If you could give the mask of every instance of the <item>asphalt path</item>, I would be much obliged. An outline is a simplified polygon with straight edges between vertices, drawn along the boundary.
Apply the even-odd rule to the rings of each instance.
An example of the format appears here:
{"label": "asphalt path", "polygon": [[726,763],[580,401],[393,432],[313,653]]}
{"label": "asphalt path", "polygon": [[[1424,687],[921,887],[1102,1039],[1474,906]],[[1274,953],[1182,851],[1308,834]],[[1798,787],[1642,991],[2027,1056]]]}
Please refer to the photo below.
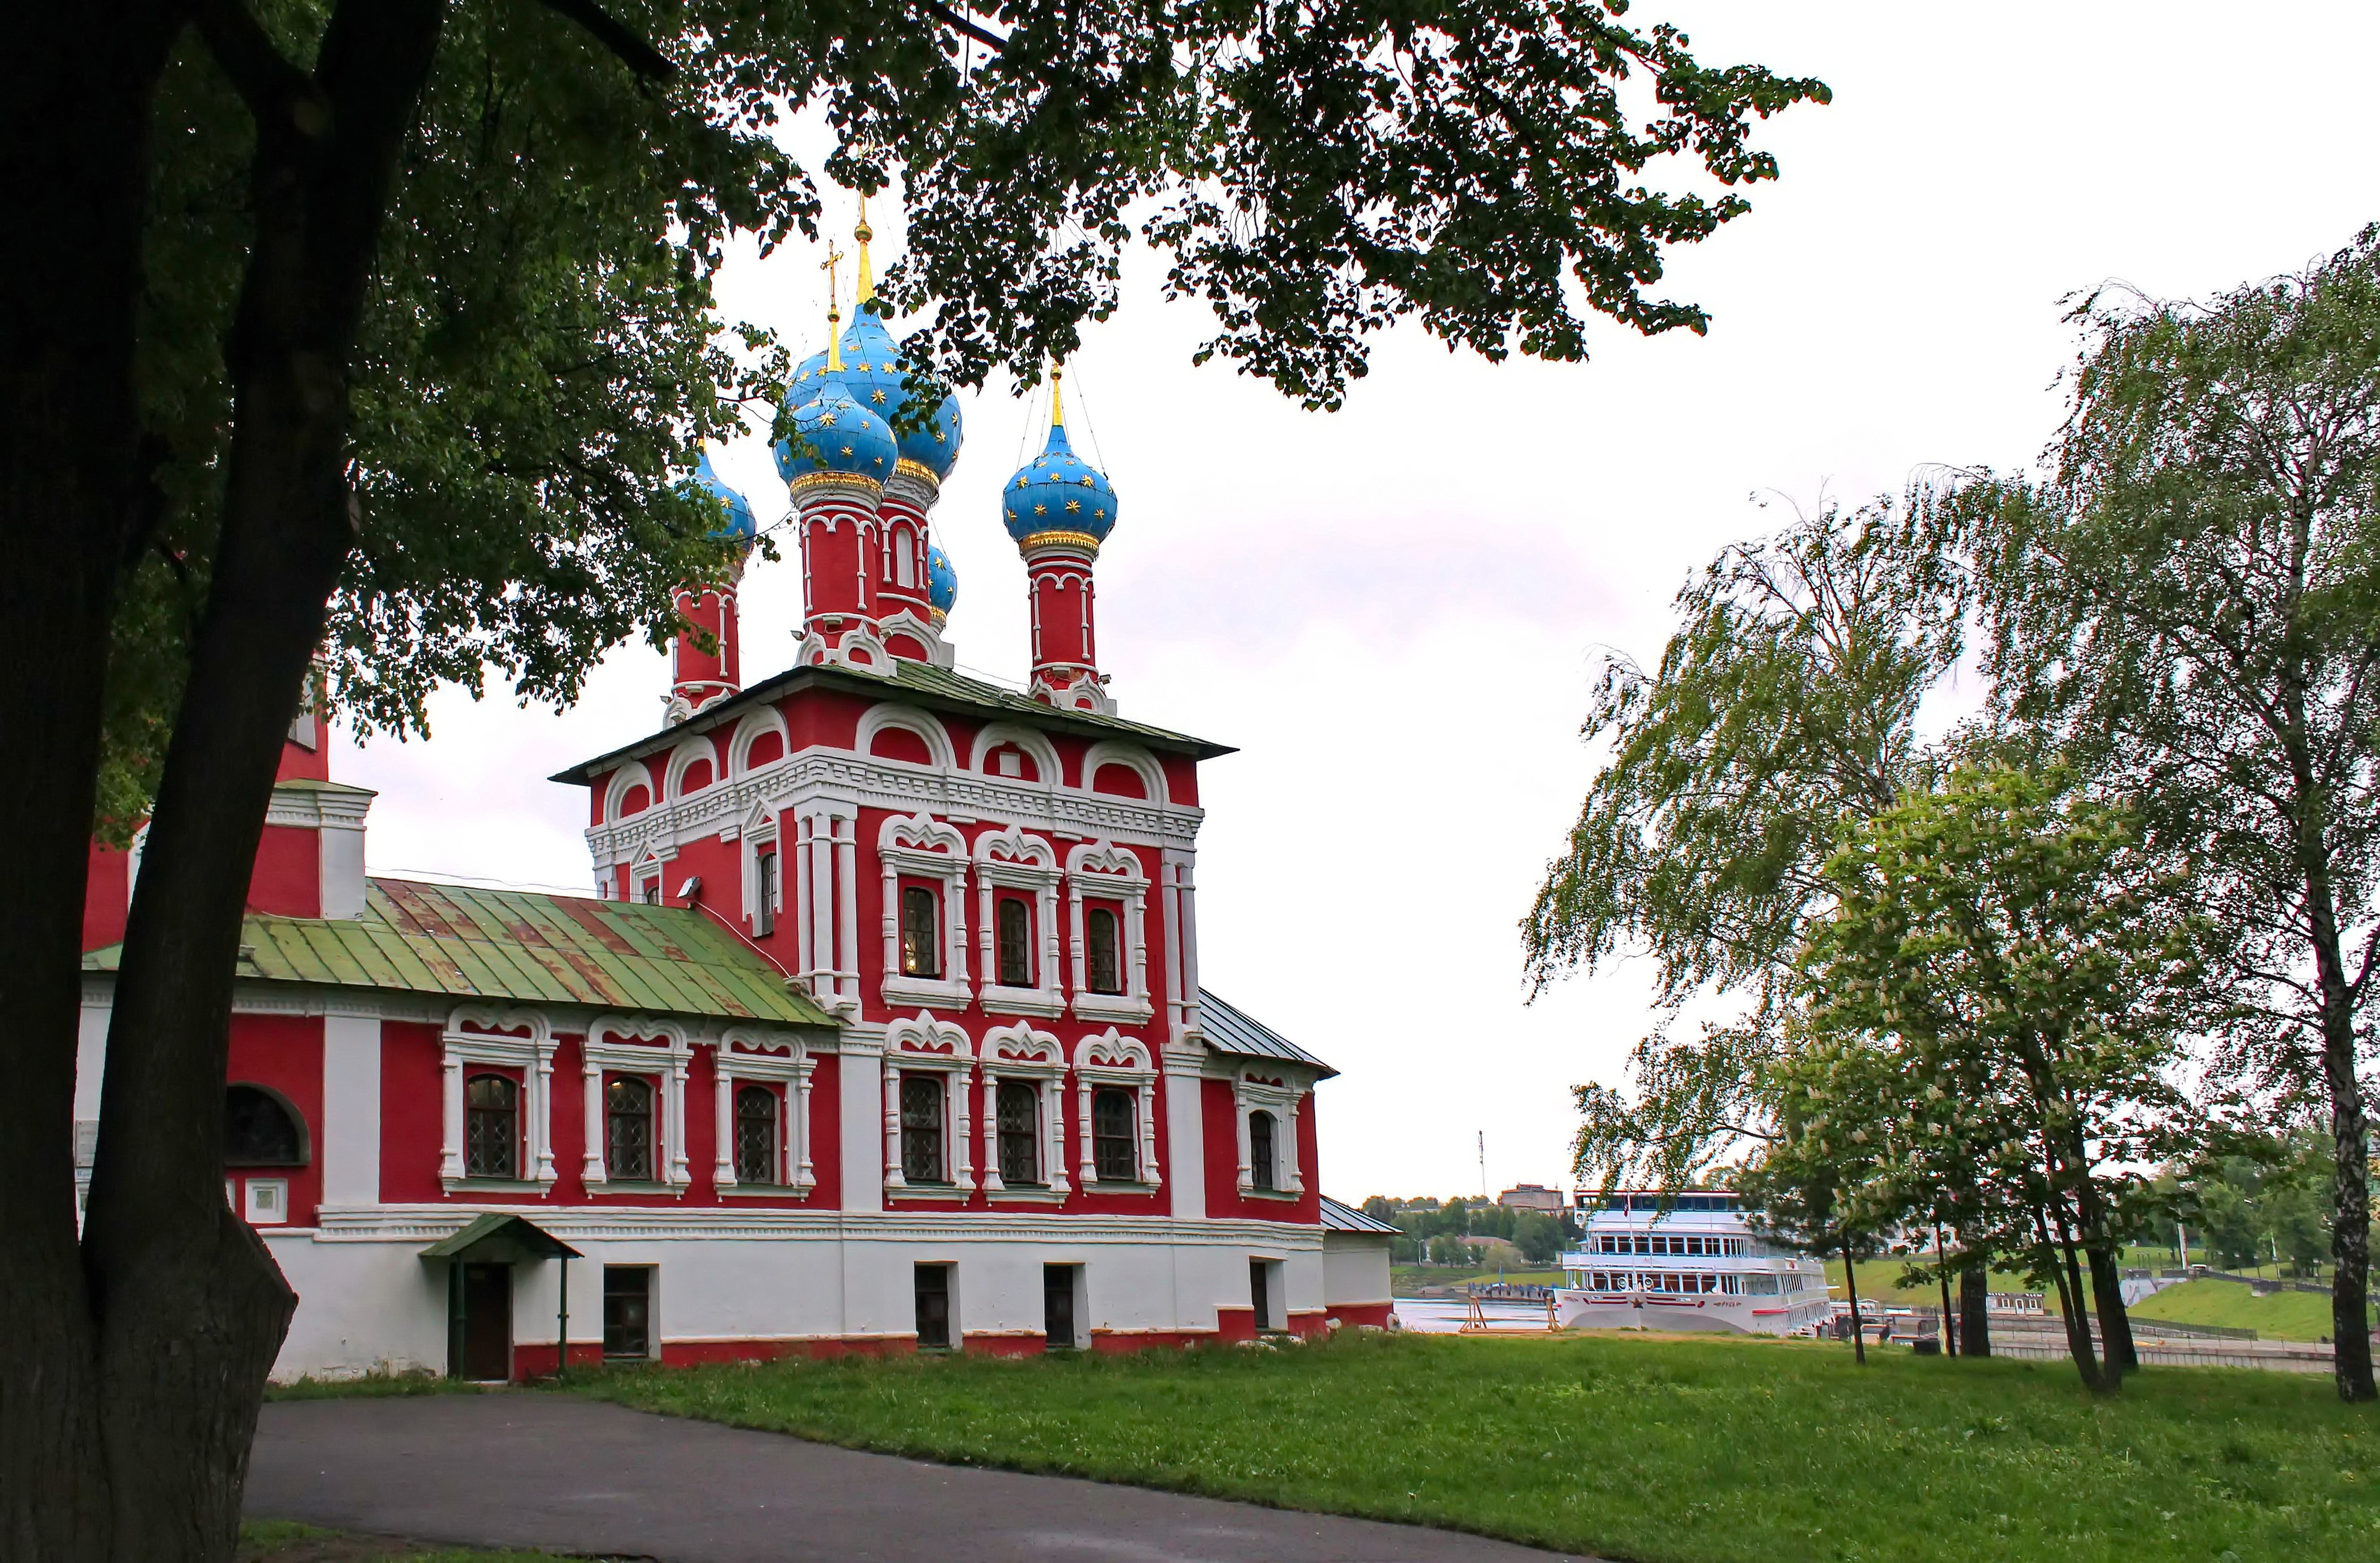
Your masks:
{"label": "asphalt path", "polygon": [[922,1463],[540,1392],[276,1402],[264,1406],[246,1486],[249,1515],[455,1545],[536,1547],[679,1563],[1547,1563],[1560,1556],[1448,1532],[1281,1510],[1076,1480]]}

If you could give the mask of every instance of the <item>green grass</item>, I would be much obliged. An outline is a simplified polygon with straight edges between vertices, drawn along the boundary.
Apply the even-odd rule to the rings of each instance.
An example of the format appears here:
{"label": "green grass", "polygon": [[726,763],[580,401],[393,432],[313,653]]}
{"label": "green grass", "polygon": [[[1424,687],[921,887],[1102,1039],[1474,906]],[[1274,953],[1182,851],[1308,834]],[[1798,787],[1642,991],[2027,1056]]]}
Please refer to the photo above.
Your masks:
{"label": "green grass", "polygon": [[608,1373],[579,1391],[649,1409],[937,1460],[1085,1476],[1288,1507],[1440,1525],[1644,1563],[1792,1563],[1815,1558],[1904,1563],[2154,1563],[2166,1559],[2364,1563],[2380,1555],[2380,1410],[2342,1407],[2324,1377],[2244,1371],[2153,1369],[2112,1401],[2091,1401],[2064,1364],[1933,1358],[1877,1351],[1863,1371],[1835,1344],[1623,1336],[1516,1340],[1346,1336],[1329,1345],[1265,1351],[1215,1350],[1013,1361],[964,1357]]}
{"label": "green grass", "polygon": [[2245,1283],[2204,1278],[2167,1288],[2130,1309],[2134,1317],[2224,1327],[2256,1329],[2261,1339],[2313,1341],[2333,1335],[2331,1298],[2323,1294],[2283,1291],[2259,1299]]}
{"label": "green grass", "polygon": [[289,1521],[255,1521],[243,1522],[234,1563],[553,1563],[554,1555],[547,1552],[430,1547],[388,1538],[356,1536]]}

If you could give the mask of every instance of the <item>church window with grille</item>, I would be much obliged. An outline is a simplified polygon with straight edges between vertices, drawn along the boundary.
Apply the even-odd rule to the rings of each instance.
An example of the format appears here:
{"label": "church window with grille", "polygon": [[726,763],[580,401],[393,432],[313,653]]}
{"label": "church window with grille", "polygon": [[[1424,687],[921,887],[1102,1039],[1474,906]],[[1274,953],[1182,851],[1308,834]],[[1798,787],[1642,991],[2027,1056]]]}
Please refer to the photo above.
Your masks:
{"label": "church window with grille", "polygon": [[901,890],[901,971],[906,976],[937,978],[941,975],[940,915],[937,893],[929,888],[912,886]]}
{"label": "church window with grille", "polygon": [[1002,986],[1016,987],[1031,987],[1034,983],[1034,964],[1032,955],[1032,912],[1022,898],[1005,897],[997,903],[996,916],[998,982]]}
{"label": "church window with grille", "polygon": [[654,1110],[655,1094],[650,1082],[633,1077],[621,1077],[611,1080],[605,1088],[606,1137],[606,1174],[610,1181],[650,1181],[654,1178],[655,1154]]}
{"label": "church window with grille", "polygon": [[1271,1113],[1259,1110],[1249,1113],[1248,1128],[1252,1186],[1257,1190],[1273,1191],[1278,1188],[1275,1139],[1276,1124]]}
{"label": "church window with grille", "polygon": [[1086,940],[1087,946],[1087,985],[1091,992],[1102,994],[1120,994],[1123,991],[1118,914],[1108,907],[1092,907],[1087,914]]}
{"label": "church window with grille", "polygon": [[905,1073],[900,1084],[900,1113],[903,1178],[909,1183],[938,1183],[945,1181],[943,1137],[944,1084],[938,1073]]}
{"label": "church window with grille", "polygon": [[743,1084],[735,1092],[735,1167],[736,1179],[743,1183],[773,1184],[782,1181],[778,1163],[780,1138],[780,1102],[776,1093],[765,1085]]}
{"label": "church window with grille", "polygon": [[771,849],[759,853],[755,858],[755,897],[752,919],[754,937],[765,937],[772,932],[775,910],[778,899],[779,862],[776,851]]}
{"label": "church window with grille", "polygon": [[1003,1182],[1012,1185],[1037,1185],[1041,1183],[1039,1091],[1030,1083],[1005,1080],[997,1085],[996,1096],[999,1170]]}
{"label": "church window with grille", "polygon": [[465,1170],[468,1177],[511,1180],[518,1177],[519,1114],[519,1086],[516,1081],[499,1073],[482,1072],[470,1075],[465,1084]]}
{"label": "church window with grille", "polygon": [[1134,1092],[1123,1087],[1103,1087],[1094,1092],[1092,1104],[1094,1163],[1098,1178],[1103,1181],[1131,1181],[1138,1178],[1136,1114]]}
{"label": "church window with grille", "polygon": [[296,1114],[278,1092],[258,1085],[237,1083],[226,1087],[225,1101],[225,1165],[235,1167],[294,1167],[306,1165],[305,1135]]}

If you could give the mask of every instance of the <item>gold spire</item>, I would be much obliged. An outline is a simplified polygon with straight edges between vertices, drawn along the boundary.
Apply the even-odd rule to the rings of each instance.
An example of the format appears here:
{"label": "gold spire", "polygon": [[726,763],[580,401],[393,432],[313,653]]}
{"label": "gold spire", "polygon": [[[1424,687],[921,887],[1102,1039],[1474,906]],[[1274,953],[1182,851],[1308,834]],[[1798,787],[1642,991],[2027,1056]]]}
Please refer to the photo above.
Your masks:
{"label": "gold spire", "polygon": [[1062,386],[1062,367],[1053,361],[1051,368],[1051,393],[1050,416],[1053,429],[1063,427],[1063,418]]}
{"label": "gold spire", "polygon": [[839,373],[843,367],[840,352],[840,320],[836,270],[844,257],[830,242],[826,260],[821,264],[821,268],[829,276],[827,372]]}
{"label": "gold spire", "polygon": [[858,246],[857,257],[856,314],[875,297],[875,283],[868,246],[873,236],[866,215],[866,197],[863,193],[858,200],[858,221],[854,234]]}

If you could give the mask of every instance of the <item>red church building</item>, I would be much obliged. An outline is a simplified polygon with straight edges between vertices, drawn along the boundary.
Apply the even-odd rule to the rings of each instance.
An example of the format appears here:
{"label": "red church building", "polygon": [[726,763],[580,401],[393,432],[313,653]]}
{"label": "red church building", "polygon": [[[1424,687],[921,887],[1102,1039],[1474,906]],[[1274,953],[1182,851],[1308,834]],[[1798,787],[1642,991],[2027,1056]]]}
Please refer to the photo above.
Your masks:
{"label": "red church building", "polygon": [[[1004,486],[1002,518],[1028,566],[1032,682],[1023,694],[955,672],[944,635],[956,585],[929,518],[961,445],[955,402],[896,432],[906,393],[898,347],[871,302],[863,233],[860,309],[797,379],[796,437],[776,452],[794,507],[807,615],[790,667],[745,685],[735,585],[686,592],[664,726],[554,778],[585,790],[596,893],[587,898],[368,877],[363,839],[371,794],[329,775],[326,733],[306,714],[292,731],[249,894],[225,1095],[226,1196],[263,1236],[300,1299],[276,1376],[420,1369],[505,1379],[610,1357],[678,1362],[859,1350],[1169,1346],[1386,1321],[1388,1229],[1319,1193],[1315,1089],[1333,1070],[1199,985],[1195,874],[1201,764],[1228,749],[1119,715],[1096,656],[1094,564],[1118,517],[1114,489],[1071,447],[1054,393],[1048,446]],[[115,963],[140,851],[93,850],[79,1112],[95,1120]],[[753,534],[751,511],[704,463],[698,476],[738,534]]]}

